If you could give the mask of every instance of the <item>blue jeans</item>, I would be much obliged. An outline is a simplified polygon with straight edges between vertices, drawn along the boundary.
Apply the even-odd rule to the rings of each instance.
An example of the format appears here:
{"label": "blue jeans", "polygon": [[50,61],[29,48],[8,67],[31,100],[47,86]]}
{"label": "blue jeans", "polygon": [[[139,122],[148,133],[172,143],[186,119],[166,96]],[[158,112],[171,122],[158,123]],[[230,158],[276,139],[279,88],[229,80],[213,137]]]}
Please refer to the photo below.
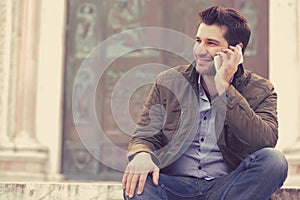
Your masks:
{"label": "blue jeans", "polygon": [[158,186],[153,185],[151,175],[148,176],[143,193],[140,195],[135,194],[133,198],[126,197],[124,192],[124,199],[145,200],[251,200],[255,199],[260,200],[268,200],[274,192],[282,186],[287,176],[288,167],[287,162],[282,153],[275,149],[271,148],[264,148],[250,155],[242,161],[240,165],[235,170],[224,176],[216,178],[212,180],[208,180],[189,177],[185,177],[169,176],[161,173]]}

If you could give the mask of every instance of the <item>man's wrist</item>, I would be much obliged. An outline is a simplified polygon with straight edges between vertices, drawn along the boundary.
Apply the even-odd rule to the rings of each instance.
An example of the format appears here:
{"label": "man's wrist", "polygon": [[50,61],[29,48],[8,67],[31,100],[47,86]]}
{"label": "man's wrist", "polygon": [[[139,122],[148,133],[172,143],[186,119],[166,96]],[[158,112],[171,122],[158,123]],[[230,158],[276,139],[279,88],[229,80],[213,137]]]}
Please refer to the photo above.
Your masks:
{"label": "man's wrist", "polygon": [[145,154],[146,157],[147,155],[148,154],[154,163],[158,166],[160,165],[160,161],[159,160],[153,153],[145,151],[140,151],[138,152],[134,153],[136,154],[131,155],[129,161],[133,160],[136,156]]}
{"label": "man's wrist", "polygon": [[220,97],[223,93],[224,95],[224,91],[225,93],[226,91],[229,87],[230,84],[226,82],[222,81],[222,83],[220,83],[220,85],[216,87],[219,95]]}
{"label": "man's wrist", "polygon": [[150,157],[151,157],[150,153],[148,152],[139,152],[135,154],[134,157],[138,156],[147,155]]}

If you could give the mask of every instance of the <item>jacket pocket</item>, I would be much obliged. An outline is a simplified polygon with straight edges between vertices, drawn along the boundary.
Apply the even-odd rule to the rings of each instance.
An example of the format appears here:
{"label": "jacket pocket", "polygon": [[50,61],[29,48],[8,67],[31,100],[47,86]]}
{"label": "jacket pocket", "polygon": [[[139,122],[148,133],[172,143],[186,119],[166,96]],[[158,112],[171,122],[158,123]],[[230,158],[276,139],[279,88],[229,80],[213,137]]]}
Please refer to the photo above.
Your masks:
{"label": "jacket pocket", "polygon": [[178,130],[180,126],[181,120],[182,110],[180,108],[176,108],[174,109],[173,109],[169,112],[167,112],[167,116],[163,129],[164,134],[165,134],[168,139],[172,139],[172,138],[176,133]]}

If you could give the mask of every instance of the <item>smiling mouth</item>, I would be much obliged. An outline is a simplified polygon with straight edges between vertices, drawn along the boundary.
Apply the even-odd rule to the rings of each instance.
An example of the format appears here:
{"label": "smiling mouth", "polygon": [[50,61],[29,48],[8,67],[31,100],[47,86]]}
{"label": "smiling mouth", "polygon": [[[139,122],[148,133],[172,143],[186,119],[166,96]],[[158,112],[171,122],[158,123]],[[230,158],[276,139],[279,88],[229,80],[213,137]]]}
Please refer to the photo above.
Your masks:
{"label": "smiling mouth", "polygon": [[196,59],[201,61],[205,61],[208,62],[213,61],[213,58],[209,56],[205,55],[201,56],[197,55],[195,55]]}
{"label": "smiling mouth", "polygon": [[206,62],[210,62],[214,60],[210,57],[206,56],[196,56],[198,55],[195,56],[197,60]]}
{"label": "smiling mouth", "polygon": [[201,60],[197,60],[196,62],[198,65],[205,66],[209,65],[210,61]]}

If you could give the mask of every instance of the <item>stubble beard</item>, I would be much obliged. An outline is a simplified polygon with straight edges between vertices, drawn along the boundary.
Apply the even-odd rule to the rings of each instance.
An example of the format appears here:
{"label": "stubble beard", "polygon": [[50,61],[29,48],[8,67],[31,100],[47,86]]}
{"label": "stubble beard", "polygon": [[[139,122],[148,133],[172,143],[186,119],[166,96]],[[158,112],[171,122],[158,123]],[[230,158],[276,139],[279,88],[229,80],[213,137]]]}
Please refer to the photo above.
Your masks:
{"label": "stubble beard", "polygon": [[214,64],[208,64],[210,65],[206,67],[206,66],[199,65],[197,62],[196,66],[196,70],[200,75],[215,76],[216,72],[216,70],[214,66]]}

